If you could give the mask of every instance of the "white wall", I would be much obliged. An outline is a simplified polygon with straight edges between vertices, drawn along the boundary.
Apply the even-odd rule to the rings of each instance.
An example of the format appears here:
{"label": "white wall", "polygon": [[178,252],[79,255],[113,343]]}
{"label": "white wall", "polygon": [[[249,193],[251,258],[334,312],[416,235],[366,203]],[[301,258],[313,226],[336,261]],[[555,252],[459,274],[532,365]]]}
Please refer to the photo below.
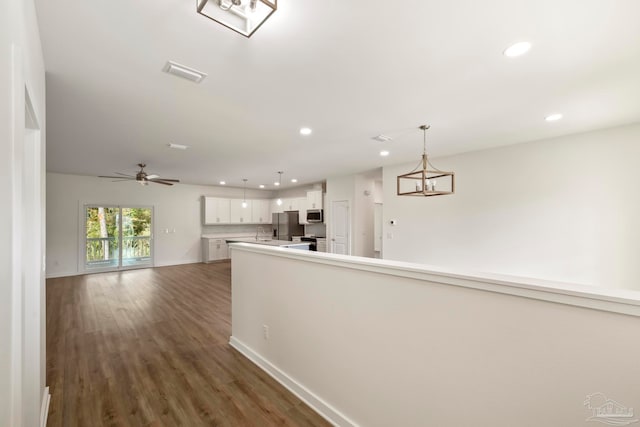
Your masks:
{"label": "white wall", "polygon": [[[44,344],[44,276],[41,268],[44,244],[44,208],[45,132],[45,84],[44,67],[34,5],[31,0],[9,0],[0,2],[0,196],[4,202],[0,213],[0,325],[0,426],[36,426],[40,424],[40,412],[44,395],[45,365],[46,360]],[[25,100],[28,91],[39,129],[26,133]]]}
{"label": "white wall", "polygon": [[374,257],[374,198],[375,182],[373,178],[362,175],[356,175],[354,183],[354,230],[353,255],[367,257]]}
{"label": "white wall", "polygon": [[[80,231],[82,226],[79,212],[84,204],[145,205],[154,206],[154,245],[156,266],[201,262],[201,234],[217,232],[255,230],[255,226],[217,226],[203,227],[201,215],[201,196],[215,196],[235,198],[243,198],[243,188],[179,184],[171,187],[151,184],[147,186],[142,186],[134,182],[111,182],[111,180],[94,177],[52,173],[47,173],[47,277],[54,277],[78,274],[81,270],[78,264]],[[247,189],[247,198],[270,198],[273,192]],[[175,233],[164,234],[165,229],[176,230]]]}
{"label": "white wall", "polygon": [[[610,291],[602,301],[587,292],[578,297],[580,286],[572,286],[565,295],[552,286],[550,292],[530,282],[512,283],[508,278],[472,277],[386,261],[256,247],[232,248],[232,344],[339,425],[385,426],[564,426],[585,426],[592,413],[582,405],[588,394],[601,392],[627,406],[637,408],[640,396],[637,380],[640,376],[640,344],[636,338],[640,323],[639,292]],[[591,309],[596,303],[613,310],[607,303],[616,295],[629,297],[614,305],[630,315]],[[268,340],[264,337],[263,324],[269,328]]]}
{"label": "white wall", "polygon": [[[433,265],[459,267],[469,270],[501,273],[614,288],[640,289],[640,264],[637,257],[640,252],[640,208],[638,162],[640,155],[640,124],[437,159],[432,161],[439,169],[456,171],[456,195],[427,198],[396,196],[396,176],[414,168],[414,163],[384,168],[384,235],[383,258]],[[389,225],[391,218],[399,221],[397,226]]]}

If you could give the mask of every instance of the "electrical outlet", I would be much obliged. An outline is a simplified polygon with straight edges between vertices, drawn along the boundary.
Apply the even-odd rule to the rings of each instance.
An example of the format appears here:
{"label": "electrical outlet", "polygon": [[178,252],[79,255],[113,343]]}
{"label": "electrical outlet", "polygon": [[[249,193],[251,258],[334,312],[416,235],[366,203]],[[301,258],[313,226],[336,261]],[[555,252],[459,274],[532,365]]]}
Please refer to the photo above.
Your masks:
{"label": "electrical outlet", "polygon": [[268,340],[269,338],[269,327],[267,325],[263,325],[263,336],[265,340]]}

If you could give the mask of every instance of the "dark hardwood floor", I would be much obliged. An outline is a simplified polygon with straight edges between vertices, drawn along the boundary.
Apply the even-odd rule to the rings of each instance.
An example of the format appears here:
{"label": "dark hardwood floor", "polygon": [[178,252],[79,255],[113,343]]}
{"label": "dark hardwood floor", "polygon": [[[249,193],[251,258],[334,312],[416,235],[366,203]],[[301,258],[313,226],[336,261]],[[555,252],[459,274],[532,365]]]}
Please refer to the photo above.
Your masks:
{"label": "dark hardwood floor", "polygon": [[228,345],[231,332],[230,315],[230,263],[196,264],[61,278],[47,280],[47,381],[52,396],[48,423],[50,427],[67,426],[325,426],[329,424],[283,387]]}

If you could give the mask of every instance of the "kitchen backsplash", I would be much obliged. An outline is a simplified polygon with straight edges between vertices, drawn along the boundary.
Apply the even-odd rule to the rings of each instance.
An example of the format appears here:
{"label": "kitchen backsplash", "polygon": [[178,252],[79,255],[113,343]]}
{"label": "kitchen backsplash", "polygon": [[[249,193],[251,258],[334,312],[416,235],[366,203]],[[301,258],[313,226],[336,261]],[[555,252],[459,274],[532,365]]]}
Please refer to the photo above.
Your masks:
{"label": "kitchen backsplash", "polygon": [[305,235],[313,235],[317,237],[326,237],[326,225],[324,224],[309,224],[304,226],[305,228]]}

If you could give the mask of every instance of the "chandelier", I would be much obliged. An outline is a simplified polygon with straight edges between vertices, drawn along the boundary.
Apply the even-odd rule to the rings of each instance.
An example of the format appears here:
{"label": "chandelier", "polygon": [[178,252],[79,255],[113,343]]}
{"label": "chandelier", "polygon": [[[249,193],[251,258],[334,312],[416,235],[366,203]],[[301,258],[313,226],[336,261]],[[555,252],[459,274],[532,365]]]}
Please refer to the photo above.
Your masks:
{"label": "chandelier", "polygon": [[421,161],[414,170],[406,174],[397,176],[397,195],[402,196],[426,196],[424,197],[454,194],[455,190],[455,176],[454,172],[447,172],[439,170],[430,164],[426,151],[426,131],[431,127],[427,125],[423,125],[419,127],[423,132],[423,152]]}
{"label": "chandelier", "polygon": [[197,12],[202,15],[215,21],[238,33],[242,34],[248,38],[277,10],[277,0],[197,0]]}

